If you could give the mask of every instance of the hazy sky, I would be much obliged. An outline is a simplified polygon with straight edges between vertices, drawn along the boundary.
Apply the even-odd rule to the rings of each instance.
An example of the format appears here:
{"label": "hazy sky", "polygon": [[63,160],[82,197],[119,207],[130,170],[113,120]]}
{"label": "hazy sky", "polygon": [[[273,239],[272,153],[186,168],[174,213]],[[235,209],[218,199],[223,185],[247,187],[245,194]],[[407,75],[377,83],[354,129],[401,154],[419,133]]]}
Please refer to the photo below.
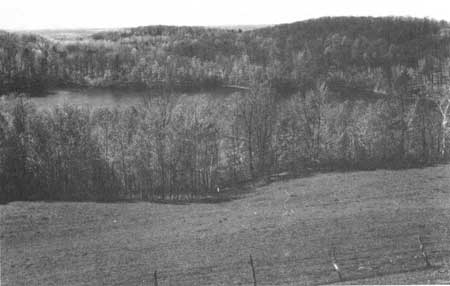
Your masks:
{"label": "hazy sky", "polygon": [[223,0],[219,1],[207,0],[123,0],[119,1],[113,0],[0,0],[0,29],[38,29],[71,28],[100,28],[127,27],[158,24],[173,25],[197,25],[268,24],[284,23],[325,16],[347,16],[351,15],[364,16],[369,15],[376,16],[399,15],[403,16],[426,17],[450,21],[450,0],[403,1],[391,0],[307,0],[261,0],[257,1],[235,0]]}

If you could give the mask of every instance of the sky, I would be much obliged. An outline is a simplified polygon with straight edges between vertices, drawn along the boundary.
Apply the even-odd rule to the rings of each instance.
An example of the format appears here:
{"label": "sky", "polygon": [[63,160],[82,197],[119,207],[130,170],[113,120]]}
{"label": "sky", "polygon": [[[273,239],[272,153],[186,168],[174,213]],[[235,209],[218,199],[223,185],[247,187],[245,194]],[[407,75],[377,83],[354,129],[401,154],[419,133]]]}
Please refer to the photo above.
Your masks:
{"label": "sky", "polygon": [[0,29],[7,30],[64,29],[93,28],[114,28],[161,24],[166,25],[183,25],[206,26],[279,24],[326,16],[401,16],[426,17],[450,22],[450,0],[405,1],[393,0],[296,0],[261,0],[257,1],[237,0],[223,0],[219,1],[211,0],[123,0],[119,1],[113,0],[0,0]]}

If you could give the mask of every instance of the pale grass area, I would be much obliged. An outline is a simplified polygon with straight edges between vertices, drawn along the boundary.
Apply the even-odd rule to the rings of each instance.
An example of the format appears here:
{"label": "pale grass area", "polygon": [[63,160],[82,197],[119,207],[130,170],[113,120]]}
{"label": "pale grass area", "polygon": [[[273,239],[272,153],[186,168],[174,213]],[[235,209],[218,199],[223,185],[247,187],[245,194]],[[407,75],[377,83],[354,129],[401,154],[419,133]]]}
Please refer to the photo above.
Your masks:
{"label": "pale grass area", "polygon": [[[241,199],[215,204],[194,204],[178,205],[147,203],[115,203],[111,204],[77,203],[16,202],[1,206],[1,285],[153,285],[153,271],[158,269],[159,285],[246,285],[252,282],[251,269],[247,259],[251,253],[255,263],[258,285],[282,285],[325,284],[338,282],[337,274],[333,272],[329,251],[332,247],[336,248],[337,261],[346,283],[392,284],[413,283],[450,283],[450,166],[442,165],[423,169],[318,174],[310,177],[274,183],[256,189]],[[423,236],[432,263],[437,268],[425,269],[417,238],[419,234]]]}

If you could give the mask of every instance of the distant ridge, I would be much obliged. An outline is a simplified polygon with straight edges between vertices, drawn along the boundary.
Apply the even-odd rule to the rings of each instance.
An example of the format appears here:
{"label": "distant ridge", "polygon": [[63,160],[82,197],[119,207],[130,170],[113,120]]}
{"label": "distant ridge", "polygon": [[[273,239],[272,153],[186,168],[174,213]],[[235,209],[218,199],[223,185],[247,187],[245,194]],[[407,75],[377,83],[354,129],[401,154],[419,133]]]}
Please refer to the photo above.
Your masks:
{"label": "distant ridge", "polygon": [[279,25],[277,24],[264,24],[246,25],[242,25],[236,24],[238,25],[226,25],[210,26],[206,26],[208,27],[221,29],[232,30],[239,30],[245,31],[254,30],[262,28],[274,26]]}
{"label": "distant ridge", "polygon": [[348,21],[352,22],[356,25],[360,25],[362,21],[375,24],[380,20],[393,19],[403,22],[410,22],[426,20],[437,23],[441,26],[442,34],[450,35],[450,23],[443,20],[439,20],[430,18],[420,18],[405,16],[377,17],[369,16],[326,16],[323,17],[307,19],[288,23],[268,24],[241,25],[239,24],[202,26],[196,25],[148,25],[128,27],[109,28],[57,29],[22,30],[8,31],[8,32],[20,34],[36,34],[54,40],[79,40],[87,38],[100,33],[132,33],[136,31],[155,28],[170,29],[184,28],[201,29],[212,29],[247,32],[248,31],[255,31],[268,32],[274,29],[279,31],[287,29],[291,32],[295,29],[303,30],[315,25],[330,22],[329,28],[339,30],[339,27],[334,25],[337,20],[344,22]]}

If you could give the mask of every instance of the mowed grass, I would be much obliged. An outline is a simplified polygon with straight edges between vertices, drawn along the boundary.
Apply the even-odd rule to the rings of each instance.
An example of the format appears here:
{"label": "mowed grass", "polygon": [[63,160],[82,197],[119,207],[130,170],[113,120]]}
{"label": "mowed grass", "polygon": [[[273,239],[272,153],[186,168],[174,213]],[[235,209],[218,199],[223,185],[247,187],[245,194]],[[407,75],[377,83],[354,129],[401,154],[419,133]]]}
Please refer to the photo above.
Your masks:
{"label": "mowed grass", "polygon": [[[1,285],[153,285],[153,271],[158,270],[159,285],[252,285],[251,269],[248,262],[250,253],[254,260],[258,285],[293,285],[338,283],[338,277],[332,268],[329,252],[335,246],[337,259],[346,283],[392,284],[411,283],[450,283],[450,165],[442,165],[421,169],[318,174],[310,177],[274,183],[258,188],[239,199],[215,204],[194,204],[178,205],[147,203],[75,203],[15,202],[1,207]],[[433,268],[426,268],[419,249],[418,234],[423,236]]]}

